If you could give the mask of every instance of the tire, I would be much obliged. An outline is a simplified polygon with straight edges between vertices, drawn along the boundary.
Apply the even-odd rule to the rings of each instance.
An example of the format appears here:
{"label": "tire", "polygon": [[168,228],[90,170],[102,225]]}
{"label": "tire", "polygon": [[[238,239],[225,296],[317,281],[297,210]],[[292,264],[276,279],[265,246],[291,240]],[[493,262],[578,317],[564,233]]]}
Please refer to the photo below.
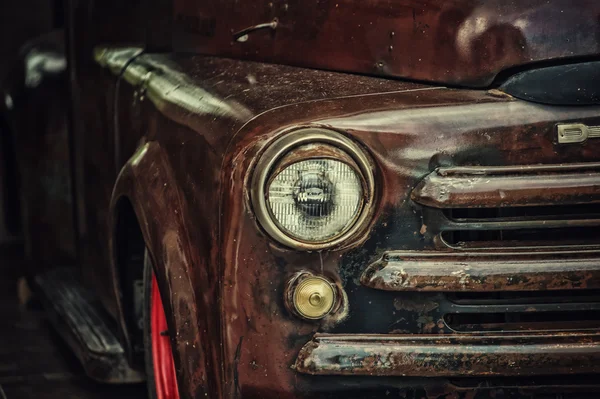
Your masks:
{"label": "tire", "polygon": [[149,399],[180,399],[178,390],[171,343],[171,335],[167,327],[165,313],[162,303],[152,263],[146,249],[144,256],[144,338],[145,364]]}

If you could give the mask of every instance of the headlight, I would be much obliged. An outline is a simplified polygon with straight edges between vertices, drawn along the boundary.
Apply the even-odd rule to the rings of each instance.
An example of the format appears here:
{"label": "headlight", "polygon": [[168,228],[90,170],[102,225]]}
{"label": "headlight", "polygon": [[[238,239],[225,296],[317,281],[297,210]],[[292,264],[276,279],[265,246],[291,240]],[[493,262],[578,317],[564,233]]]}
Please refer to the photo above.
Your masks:
{"label": "headlight", "polygon": [[337,133],[321,129],[305,129],[287,135],[273,143],[262,156],[255,169],[252,184],[252,202],[260,224],[271,236],[283,244],[301,249],[316,250],[336,245],[357,233],[368,215],[373,197],[373,175],[371,166],[365,155],[356,144],[344,136]]}
{"label": "headlight", "polygon": [[277,225],[288,235],[303,241],[312,242],[321,242],[343,234],[353,223],[361,210],[363,191],[359,175],[348,165],[340,161],[329,159],[315,159],[295,163],[282,170],[267,186],[268,207]]}

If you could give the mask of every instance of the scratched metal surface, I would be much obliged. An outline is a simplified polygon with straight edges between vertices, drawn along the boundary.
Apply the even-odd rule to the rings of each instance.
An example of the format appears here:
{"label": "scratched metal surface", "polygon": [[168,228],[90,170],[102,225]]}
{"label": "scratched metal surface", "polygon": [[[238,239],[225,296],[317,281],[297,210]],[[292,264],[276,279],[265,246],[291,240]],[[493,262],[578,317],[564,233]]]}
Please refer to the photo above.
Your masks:
{"label": "scratched metal surface", "polygon": [[[176,0],[174,4],[173,49],[302,66],[481,87],[488,85],[500,71],[522,64],[582,56],[598,55],[597,20],[600,4],[593,0],[572,1],[568,0],[526,0],[510,2],[503,0],[412,0],[336,1],[332,0],[242,1],[215,0],[199,2],[195,0]],[[254,26],[275,21],[277,27],[253,30],[242,40],[235,40],[235,33]]]}
{"label": "scratched metal surface", "polygon": [[[410,199],[412,190],[423,178],[440,166],[556,164],[599,161],[596,141],[583,146],[559,147],[553,138],[555,121],[570,120],[598,123],[598,107],[567,108],[532,105],[495,91],[438,89],[399,83],[396,91],[389,80],[380,91],[378,79],[276,66],[196,56],[144,55],[128,66],[119,89],[119,141],[124,144],[121,161],[126,162],[113,190],[111,214],[119,210],[119,199],[131,201],[152,257],[157,261],[157,276],[170,301],[166,305],[171,317],[181,391],[191,396],[209,393],[227,397],[305,397],[334,394],[347,395],[355,383],[373,394],[387,388],[433,399],[458,388],[441,379],[405,379],[399,380],[324,378],[300,374],[292,368],[301,349],[318,331],[339,334],[452,334],[442,316],[454,309],[450,297],[426,292],[386,292],[361,285],[361,273],[387,251],[440,249],[419,208]],[[321,254],[296,252],[273,243],[257,225],[247,199],[247,184],[257,156],[280,132],[302,126],[321,126],[344,132],[366,148],[374,163],[379,190],[374,218],[361,236],[344,247]],[[307,323],[288,315],[283,303],[283,284],[291,274],[304,270],[325,275],[345,289],[350,309],[317,323]],[[94,153],[93,167],[98,170],[111,155]],[[119,272],[107,273],[97,258],[96,269],[105,282]],[[370,94],[352,93],[360,83]],[[101,180],[106,192],[113,182],[108,178]],[[509,381],[514,390],[524,381]],[[476,394],[492,396],[496,389]],[[486,379],[485,384],[501,383]]]}
{"label": "scratched metal surface", "polygon": [[[415,379],[389,380],[309,376],[291,369],[304,345],[318,332],[341,334],[452,334],[442,315],[453,309],[451,299],[437,293],[385,292],[364,286],[360,280],[362,272],[389,250],[437,250],[436,233],[410,199],[412,188],[439,167],[501,166],[598,162],[598,142],[566,147],[555,145],[555,122],[572,119],[593,125],[600,124],[598,107],[569,108],[532,105],[495,91],[443,89],[396,81],[194,55],[145,55],[129,64],[120,81],[118,63],[112,69],[109,63],[80,71],[83,93],[81,109],[86,130],[80,170],[84,178],[87,237],[84,250],[86,276],[123,328],[121,299],[113,294],[119,289],[119,264],[110,257],[119,243],[112,240],[121,198],[131,201],[167,299],[182,392],[192,397],[209,393],[224,397],[311,397],[316,395],[347,394],[357,382],[368,391],[402,390],[418,397],[438,397],[448,391],[448,381]],[[321,254],[293,251],[275,244],[257,225],[248,201],[246,184],[258,155],[282,131],[303,126],[326,127],[343,132],[364,146],[375,166],[378,189],[374,218],[357,240],[341,248]],[[283,303],[283,286],[290,274],[304,270],[326,275],[344,289],[351,307],[318,323],[306,323],[288,314]],[[524,381],[510,382],[514,388]]]}

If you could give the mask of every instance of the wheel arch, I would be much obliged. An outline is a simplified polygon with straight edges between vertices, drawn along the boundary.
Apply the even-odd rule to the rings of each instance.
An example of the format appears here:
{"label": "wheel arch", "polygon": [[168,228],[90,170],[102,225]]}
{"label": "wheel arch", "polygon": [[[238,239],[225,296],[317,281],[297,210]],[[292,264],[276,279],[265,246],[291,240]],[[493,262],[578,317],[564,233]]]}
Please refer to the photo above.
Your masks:
{"label": "wheel arch", "polygon": [[127,297],[124,282],[131,276],[128,272],[128,255],[137,254],[145,247],[154,266],[156,276],[167,315],[169,330],[176,333],[172,340],[181,396],[220,392],[219,352],[210,345],[211,340],[220,339],[219,327],[214,325],[220,318],[206,317],[219,302],[215,297],[212,308],[198,298],[199,287],[208,283],[203,277],[202,266],[208,261],[201,257],[195,245],[200,229],[196,228],[194,232],[194,241],[190,240],[188,209],[181,188],[177,185],[172,167],[164,150],[156,140],[142,144],[121,170],[114,187],[111,200],[110,217],[111,232],[109,242],[111,257],[110,264],[113,288],[117,306],[119,328],[131,360],[135,361],[131,323],[127,321]]}
{"label": "wheel arch", "polygon": [[[113,245],[111,257],[114,257],[113,283],[119,310],[121,332],[130,363],[138,368],[143,369],[143,329],[139,328],[137,319],[139,315],[135,311],[139,293],[135,289],[140,280],[143,285],[144,255],[146,247],[145,242],[137,216],[130,198],[124,195],[116,200],[114,207],[114,218],[115,224],[113,232]],[[140,305],[143,306],[143,298]]]}

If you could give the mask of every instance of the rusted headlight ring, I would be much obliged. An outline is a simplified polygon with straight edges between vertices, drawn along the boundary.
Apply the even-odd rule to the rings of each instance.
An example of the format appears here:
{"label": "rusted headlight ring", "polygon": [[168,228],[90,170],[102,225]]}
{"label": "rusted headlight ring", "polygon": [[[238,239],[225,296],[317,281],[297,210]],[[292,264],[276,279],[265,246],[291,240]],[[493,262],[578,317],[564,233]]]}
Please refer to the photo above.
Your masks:
{"label": "rusted headlight ring", "polygon": [[[251,202],[258,221],[261,226],[273,239],[286,246],[300,250],[315,251],[331,248],[341,245],[362,231],[371,213],[375,193],[373,167],[365,152],[352,140],[337,132],[320,128],[306,128],[291,132],[278,139],[269,146],[261,156],[254,169],[251,184]],[[353,161],[351,165],[355,168],[363,184],[364,201],[361,209],[352,226],[341,234],[325,241],[315,243],[304,241],[289,235],[279,227],[271,214],[267,201],[266,191],[269,180],[281,161],[289,154],[300,147],[310,144],[320,144],[318,143],[332,146],[342,151]]]}

